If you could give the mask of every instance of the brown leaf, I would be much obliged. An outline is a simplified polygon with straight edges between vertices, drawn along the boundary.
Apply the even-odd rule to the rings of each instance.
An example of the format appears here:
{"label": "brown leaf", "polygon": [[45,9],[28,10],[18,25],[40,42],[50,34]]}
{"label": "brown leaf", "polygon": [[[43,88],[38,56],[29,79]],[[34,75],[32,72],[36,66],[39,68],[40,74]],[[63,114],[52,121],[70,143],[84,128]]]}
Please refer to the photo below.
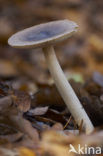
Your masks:
{"label": "brown leaf", "polygon": [[29,110],[30,109],[31,99],[28,93],[27,93],[23,91],[15,90],[13,96],[12,94],[14,105],[14,106],[18,108],[19,111],[25,112]]}
{"label": "brown leaf", "polygon": [[33,150],[26,148],[27,147],[23,147],[19,149],[20,153],[20,156],[36,156],[36,155]]}
{"label": "brown leaf", "polygon": [[36,143],[38,143],[39,139],[39,135],[36,129],[32,127],[31,123],[27,120],[23,118],[21,113],[17,114],[19,115],[13,115],[9,116],[10,120],[12,121],[14,126],[23,133],[27,135]]}
{"label": "brown leaf", "polygon": [[8,112],[9,113],[11,105],[12,105],[12,97],[10,96],[6,96],[2,98],[0,98],[0,114],[2,114],[6,115],[3,113],[7,113]]}

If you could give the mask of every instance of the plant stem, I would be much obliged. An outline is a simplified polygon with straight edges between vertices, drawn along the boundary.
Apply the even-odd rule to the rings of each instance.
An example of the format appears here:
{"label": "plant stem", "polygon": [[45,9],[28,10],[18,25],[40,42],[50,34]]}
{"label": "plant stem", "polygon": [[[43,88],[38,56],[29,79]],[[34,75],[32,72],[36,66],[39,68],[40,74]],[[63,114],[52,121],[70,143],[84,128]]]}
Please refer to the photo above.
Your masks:
{"label": "plant stem", "polygon": [[64,74],[60,66],[56,57],[55,52],[53,46],[49,46],[44,48],[43,49],[43,50],[48,67],[53,78],[56,86],[63,99],[69,110],[73,116],[75,120],[79,127],[79,124],[80,126],[82,119],[83,121],[83,127],[85,130],[87,135],[88,134],[92,132],[94,128],[93,125],[84,109],[76,95],[69,83]]}

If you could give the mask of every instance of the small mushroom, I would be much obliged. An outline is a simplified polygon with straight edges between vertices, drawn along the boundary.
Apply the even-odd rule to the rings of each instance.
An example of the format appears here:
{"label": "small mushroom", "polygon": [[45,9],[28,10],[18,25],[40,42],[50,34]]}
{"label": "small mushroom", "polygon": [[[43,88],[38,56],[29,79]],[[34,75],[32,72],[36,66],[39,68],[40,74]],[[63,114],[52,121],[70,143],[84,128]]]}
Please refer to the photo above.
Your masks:
{"label": "small mushroom", "polygon": [[82,120],[83,120],[83,127],[85,130],[87,134],[88,134],[93,131],[94,128],[93,125],[84,109],[77,97],[75,93],[71,87],[62,70],[56,57],[54,48],[53,46],[58,42],[60,42],[67,39],[73,34],[77,31],[77,27],[78,27],[76,23],[68,20],[59,20],[57,21],[50,22],[48,23],[42,24],[25,29],[24,30],[17,33],[10,37],[8,41],[9,45],[10,45],[17,48],[36,48],[41,47],[43,51],[47,64],[47,65],[54,80],[56,86],[63,99],[67,106],[69,110],[73,116],[77,124],[80,125]]}

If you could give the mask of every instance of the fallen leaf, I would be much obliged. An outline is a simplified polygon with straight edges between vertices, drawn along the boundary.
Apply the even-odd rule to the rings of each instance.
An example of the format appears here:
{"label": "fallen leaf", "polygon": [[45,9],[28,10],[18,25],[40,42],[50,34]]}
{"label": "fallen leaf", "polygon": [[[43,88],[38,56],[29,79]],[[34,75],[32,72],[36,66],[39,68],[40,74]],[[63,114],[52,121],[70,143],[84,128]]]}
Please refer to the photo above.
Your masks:
{"label": "fallen leaf", "polygon": [[20,153],[20,156],[36,156],[35,152],[30,149],[23,147],[19,149]]}
{"label": "fallen leaf", "polygon": [[14,106],[18,108],[19,111],[25,112],[29,110],[30,109],[31,99],[28,93],[24,92],[25,91],[14,90],[14,93],[12,95]]}
{"label": "fallen leaf", "polygon": [[48,107],[47,106],[45,107],[38,107],[34,109],[29,110],[28,114],[29,113],[32,115],[43,115],[48,111]]}

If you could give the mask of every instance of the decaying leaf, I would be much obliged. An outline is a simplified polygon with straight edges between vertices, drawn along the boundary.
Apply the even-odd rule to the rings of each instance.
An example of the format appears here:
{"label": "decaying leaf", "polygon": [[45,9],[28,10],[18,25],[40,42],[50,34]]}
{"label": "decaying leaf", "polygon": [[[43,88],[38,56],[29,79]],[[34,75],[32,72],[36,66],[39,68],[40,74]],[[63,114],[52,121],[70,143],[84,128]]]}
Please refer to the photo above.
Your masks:
{"label": "decaying leaf", "polygon": [[13,95],[12,96],[14,104],[14,106],[18,108],[19,110],[20,111],[25,112],[29,110],[30,109],[31,99],[28,93],[21,91],[15,90]]}
{"label": "decaying leaf", "polygon": [[27,148],[23,147],[19,149],[20,153],[20,156],[36,156],[36,154],[31,150]]}
{"label": "decaying leaf", "polygon": [[31,110],[28,112],[32,114],[30,115],[43,115],[48,111],[48,107],[38,107],[36,108]]}

